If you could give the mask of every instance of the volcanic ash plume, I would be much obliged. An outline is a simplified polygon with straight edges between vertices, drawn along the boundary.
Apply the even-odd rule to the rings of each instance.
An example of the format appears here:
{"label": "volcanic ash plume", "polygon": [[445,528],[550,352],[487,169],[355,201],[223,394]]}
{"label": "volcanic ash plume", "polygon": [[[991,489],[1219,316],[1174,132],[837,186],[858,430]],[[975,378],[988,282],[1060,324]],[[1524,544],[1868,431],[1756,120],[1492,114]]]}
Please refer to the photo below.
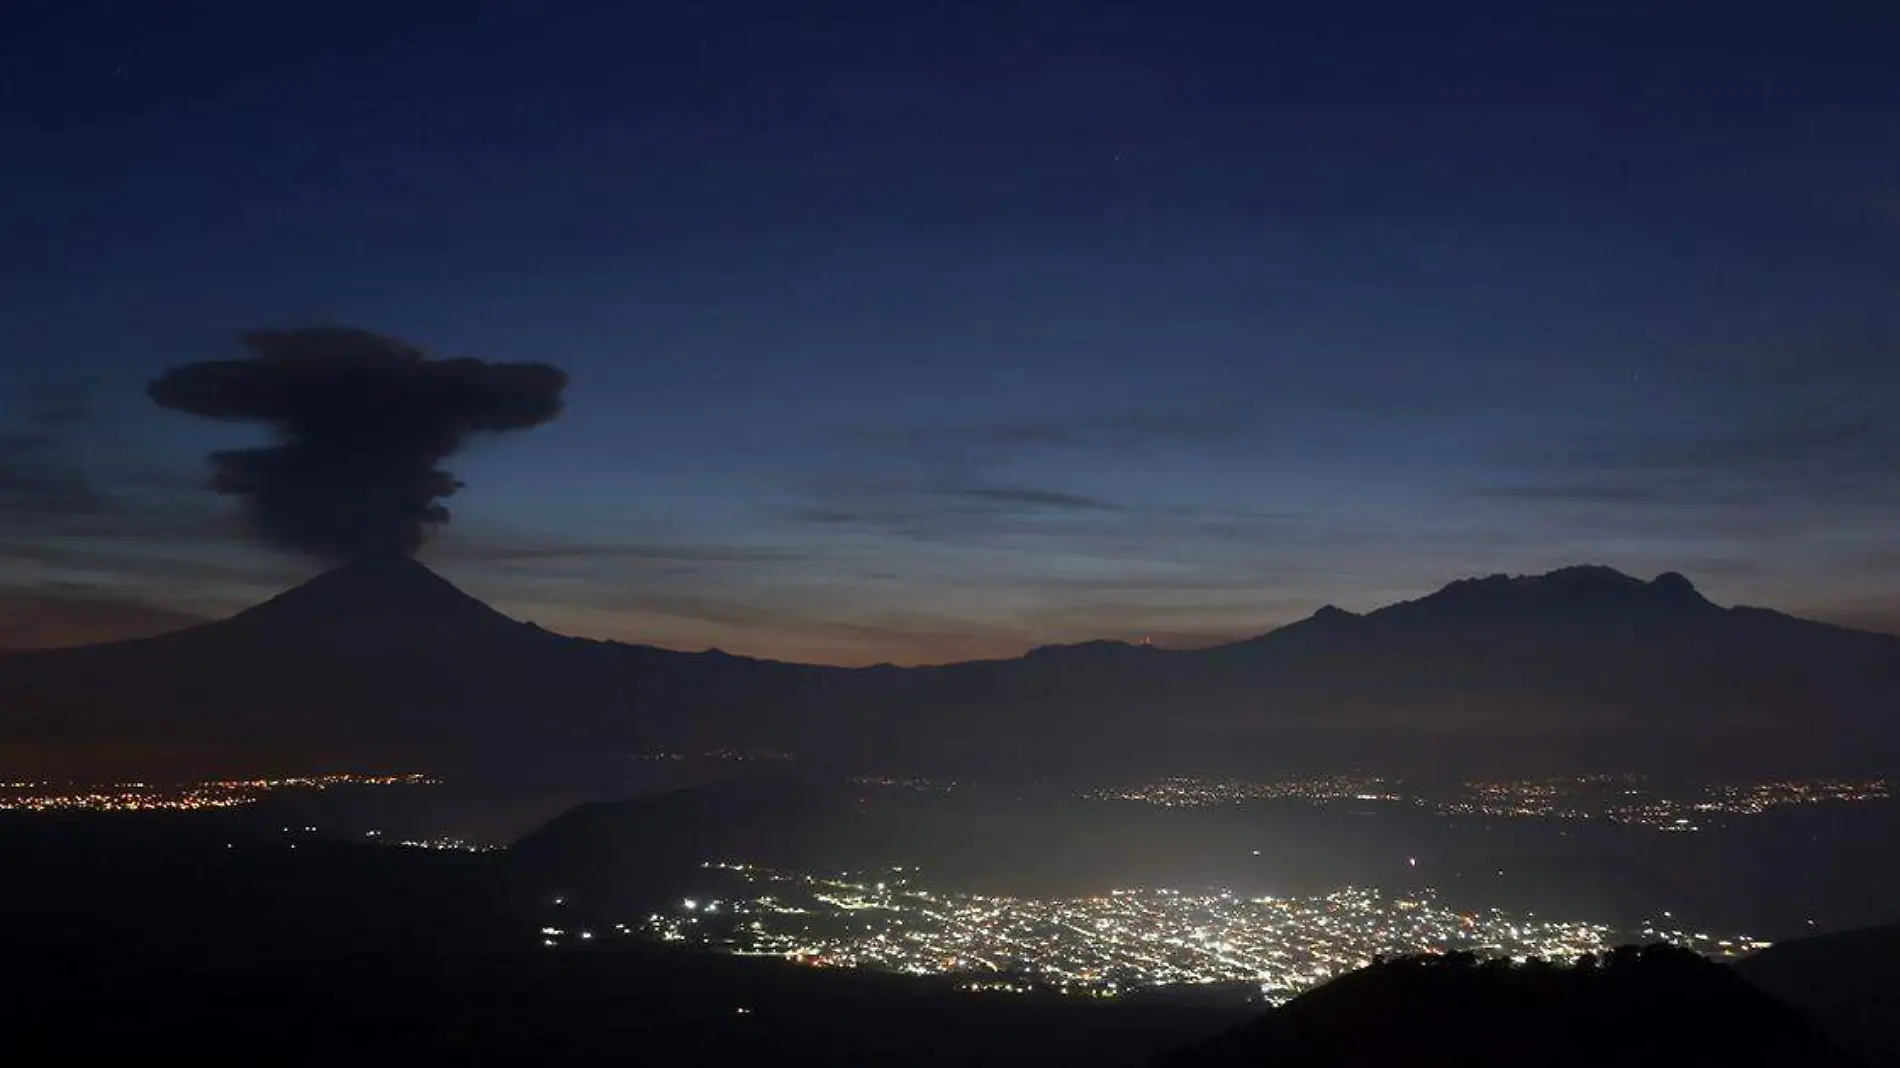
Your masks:
{"label": "volcanic ash plume", "polygon": [[438,465],[461,449],[471,435],[527,429],[548,422],[561,412],[566,373],[545,363],[491,363],[473,359],[434,360],[406,342],[352,327],[249,331],[239,336],[249,358],[197,362],[169,369],[149,385],[148,394],[159,406],[221,421],[265,424],[275,433],[275,445],[212,453],[213,489],[242,499],[256,528],[269,542],[284,548],[343,561],[388,552],[412,553],[450,514],[441,502],[463,485]]}

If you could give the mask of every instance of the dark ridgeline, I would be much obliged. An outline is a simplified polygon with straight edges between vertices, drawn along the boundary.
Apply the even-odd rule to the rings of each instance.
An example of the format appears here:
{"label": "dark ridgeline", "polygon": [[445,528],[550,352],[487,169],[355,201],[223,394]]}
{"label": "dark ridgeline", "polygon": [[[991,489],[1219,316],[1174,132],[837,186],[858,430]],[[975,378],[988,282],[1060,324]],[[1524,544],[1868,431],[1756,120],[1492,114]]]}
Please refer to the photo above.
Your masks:
{"label": "dark ridgeline", "polygon": [[364,556],[346,566],[329,570],[302,584],[233,616],[228,622],[253,630],[260,639],[297,639],[296,628],[307,628],[311,640],[341,635],[351,630],[386,628],[393,633],[374,636],[382,643],[401,639],[401,628],[429,628],[435,641],[443,645],[480,640],[483,633],[515,635],[521,626],[405,555],[386,553]]}
{"label": "dark ridgeline", "polygon": [[1467,954],[1397,959],[1343,976],[1226,1035],[1158,1059],[1159,1068],[1328,1068],[1364,1065],[1415,1068],[1518,1068],[1522,1066],[1632,1068],[1846,1068],[1860,1063],[1790,1008],[1743,981],[1732,970],[1684,950],[1660,946],[1621,948],[1586,967],[1559,967],[1546,963],[1479,962]]}
{"label": "dark ridgeline", "polygon": [[501,856],[446,853],[284,835],[242,812],[23,818],[0,813],[0,854],[8,859],[0,906],[14,921],[0,926],[1,1053],[8,1064],[188,1063],[202,1065],[634,1064],[785,1065],[1136,1065],[1153,1052],[1218,1031],[1241,1018],[1237,1011],[1185,1005],[1108,1005],[1051,997],[974,996],[949,981],[832,970],[601,940],[602,951],[546,949],[535,931],[546,920],[510,902]]}
{"label": "dark ridgeline", "polygon": [[1900,925],[1832,933],[1781,943],[1737,963],[1736,968],[1744,978],[1770,994],[1797,1007],[1831,1035],[1873,1065],[1900,1065]]}
{"label": "dark ridgeline", "polygon": [[7,718],[10,743],[58,747],[104,737],[123,749],[206,755],[208,771],[243,773],[287,767],[410,767],[503,770],[546,753],[577,755],[608,744],[621,756],[660,738],[678,742],[696,733],[702,748],[717,748],[725,734],[722,715],[768,678],[774,692],[797,692],[778,680],[813,670],[570,638],[508,618],[465,594],[410,557],[387,552],[364,557],[223,621],[138,641],[0,659],[0,692],[26,714]]}
{"label": "dark ridgeline", "polygon": [[515,901],[538,902],[558,894],[570,911],[610,923],[641,914],[644,909],[672,904],[703,875],[701,865],[709,860],[738,860],[799,870],[857,869],[877,854],[879,831],[885,827],[844,784],[817,780],[784,770],[747,773],[650,797],[586,803],[564,813],[509,846],[499,864]]}
{"label": "dark ridgeline", "polygon": [[[506,856],[439,853],[282,835],[240,812],[120,817],[0,818],[0,845],[9,861],[0,906],[19,920],[0,929],[8,1063],[186,1062],[206,1065],[707,1063],[725,1065],[1076,1065],[1084,1068],[1351,1065],[1462,1066],[1797,1066],[1807,1068],[1893,1063],[1900,1014],[1891,1013],[1897,957],[1892,932],[1873,932],[1788,944],[1732,969],[1672,949],[1621,950],[1586,971],[1479,963],[1464,957],[1395,960],[1344,976],[1266,1014],[1187,1003],[970,995],[948,980],[822,969],[599,939],[595,948],[544,949],[535,931],[546,919],[511,902]],[[660,803],[653,814],[785,804],[804,788],[764,778],[734,790]],[[1743,981],[1780,993],[1828,1031],[1824,1038],[1794,1009]],[[1831,1038],[1869,1056],[1855,1062]]]}
{"label": "dark ridgeline", "polygon": [[51,752],[81,762],[91,741],[110,736],[116,750],[217,756],[237,771],[292,764],[459,767],[578,753],[757,746],[874,770],[990,772],[1086,767],[1099,776],[1182,767],[1241,772],[1343,767],[1464,772],[1665,769],[1686,774],[1876,770],[1900,752],[1900,729],[1886,713],[1900,697],[1900,639],[1710,602],[1679,574],[1645,582],[1599,566],[1456,582],[1432,595],[1361,615],[1331,609],[1249,640],[1187,652],[1108,642],[1039,649],[1021,658],[918,668],[839,669],[564,637],[498,614],[401,553],[367,555],[235,617],[152,639],[0,658],[4,740],[16,753]]}

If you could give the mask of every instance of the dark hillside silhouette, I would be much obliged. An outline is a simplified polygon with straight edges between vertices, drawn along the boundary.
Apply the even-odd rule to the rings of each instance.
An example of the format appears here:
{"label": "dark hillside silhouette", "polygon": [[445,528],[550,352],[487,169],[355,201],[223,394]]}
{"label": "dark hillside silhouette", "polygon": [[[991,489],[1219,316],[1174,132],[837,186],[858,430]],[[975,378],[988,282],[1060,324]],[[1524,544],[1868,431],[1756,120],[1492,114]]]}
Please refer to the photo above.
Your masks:
{"label": "dark hillside silhouette", "polygon": [[1826,934],[1781,943],[1736,963],[1742,977],[1774,996],[1798,1007],[1833,1037],[1875,1065],[1900,1065],[1900,925]]}
{"label": "dark hillside silhouette", "polygon": [[[340,633],[344,628],[366,628],[386,642],[407,638],[411,644],[478,639],[481,634],[505,634],[519,637],[522,625],[464,592],[413,558],[393,553],[368,556],[319,574],[313,579],[231,617],[227,625],[249,629],[271,640],[283,640],[302,627],[314,638]],[[374,605],[376,614],[365,612]]]}
{"label": "dark hillside silhouette", "polygon": [[557,894],[575,911],[620,921],[649,905],[670,901],[697,876],[703,863],[732,860],[825,870],[846,864],[872,833],[870,816],[843,785],[816,781],[789,772],[767,771],[733,777],[652,797],[585,804],[561,815],[513,844],[500,861],[509,885],[523,902],[543,901]]}
{"label": "dark hillside silhouette", "polygon": [[1586,967],[1559,967],[1546,963],[1481,962],[1467,954],[1397,959],[1345,975],[1224,1036],[1159,1059],[1162,1068],[1308,1068],[1355,1065],[1403,1065],[1407,1068],[1513,1068],[1530,1064],[1552,1068],[1693,1068],[1786,1068],[1843,1068],[1860,1063],[1810,1026],[1797,1011],[1755,990],[1726,968],[1681,949],[1623,947]]}
{"label": "dark hillside silhouette", "polygon": [[601,950],[546,950],[536,932],[541,920],[509,906],[495,890],[498,856],[438,853],[263,832],[238,815],[216,814],[0,819],[0,847],[9,862],[0,907],[17,920],[0,931],[6,1030],[0,1040],[9,1064],[184,1063],[203,1065],[631,1064],[804,1065],[1136,1065],[1152,1052],[1217,1031],[1238,1019],[1237,1011],[1175,1004],[1107,1005],[1065,999],[973,996],[949,983],[614,943]]}

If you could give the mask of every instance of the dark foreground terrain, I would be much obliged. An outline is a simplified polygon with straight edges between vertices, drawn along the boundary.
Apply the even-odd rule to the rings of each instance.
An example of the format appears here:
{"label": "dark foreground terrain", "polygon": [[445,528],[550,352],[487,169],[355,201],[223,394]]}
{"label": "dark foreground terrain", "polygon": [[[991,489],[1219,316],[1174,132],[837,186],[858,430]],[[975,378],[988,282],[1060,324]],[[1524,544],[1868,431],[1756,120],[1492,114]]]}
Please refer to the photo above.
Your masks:
{"label": "dark foreground terrain", "polygon": [[1173,1004],[1124,1004],[963,992],[950,983],[647,948],[554,951],[541,945],[537,919],[497,889],[498,856],[428,852],[263,832],[239,816],[158,816],[0,819],[0,851],[8,860],[0,901],[11,921],[0,928],[0,956],[8,963],[0,995],[0,1059],[9,1064],[142,1062],[265,1065],[705,1063],[720,1065],[1132,1065],[1238,1022],[1242,1011]]}
{"label": "dark foreground terrain", "polygon": [[1738,972],[1757,987],[1802,1009],[1812,1021],[1873,1065],[1900,1065],[1900,925],[1828,934],[1777,945],[1737,964]]}
{"label": "dark foreground terrain", "polygon": [[1545,963],[1480,962],[1466,954],[1408,958],[1381,963],[1341,977],[1226,1035],[1164,1058],[1170,1068],[1236,1068],[1271,1065],[1280,1068],[1350,1065],[1405,1065],[1417,1068],[1481,1068],[1532,1065],[1740,1066],[1830,1068],[1861,1063],[1808,1023],[1801,1013],[1752,987],[1728,968],[1671,946],[1625,947],[1589,966],[1559,968]]}
{"label": "dark foreground terrain", "polygon": [[32,1016],[8,1043],[30,1063],[108,1063],[129,1058],[196,1064],[353,1065],[509,1064],[922,1065],[1140,1064],[1148,1054],[1222,1027],[1234,1014],[1169,1006],[1131,1006],[966,994],[942,984],[696,954],[619,950],[352,958],[223,971],[157,963],[55,980],[59,989],[32,999]]}
{"label": "dark foreground terrain", "polygon": [[1625,950],[1587,969],[1490,965],[1458,957],[1386,962],[1341,978],[1270,1013],[1170,1000],[1101,1002],[965,992],[949,981],[831,970],[641,946],[546,948],[539,933],[548,903],[522,900],[509,858],[332,841],[259,825],[254,815],[190,814],[0,818],[5,975],[0,1053],[6,1063],[383,1064],[1052,1065],[1463,1065],[1784,1065],[1808,1067],[1893,1064],[1894,939],[1877,933],[1786,946],[1739,971],[1670,949]]}

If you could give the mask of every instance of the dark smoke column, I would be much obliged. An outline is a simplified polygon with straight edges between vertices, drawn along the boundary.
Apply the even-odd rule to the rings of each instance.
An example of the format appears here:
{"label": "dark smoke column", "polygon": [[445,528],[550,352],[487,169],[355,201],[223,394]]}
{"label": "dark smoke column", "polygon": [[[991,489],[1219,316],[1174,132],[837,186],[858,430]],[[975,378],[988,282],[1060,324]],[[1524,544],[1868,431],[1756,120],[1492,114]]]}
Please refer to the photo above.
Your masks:
{"label": "dark smoke column", "polygon": [[566,374],[544,363],[490,363],[473,359],[431,360],[411,344],[352,327],[246,331],[239,337],[250,358],[198,362],[169,369],[148,386],[148,395],[160,406],[220,421],[260,423],[274,430],[275,445],[216,452],[211,457],[214,490],[242,499],[258,531],[274,545],[342,561],[387,552],[412,553],[450,513],[440,502],[462,486],[440,463],[457,452],[471,435],[533,428],[560,415]]}

